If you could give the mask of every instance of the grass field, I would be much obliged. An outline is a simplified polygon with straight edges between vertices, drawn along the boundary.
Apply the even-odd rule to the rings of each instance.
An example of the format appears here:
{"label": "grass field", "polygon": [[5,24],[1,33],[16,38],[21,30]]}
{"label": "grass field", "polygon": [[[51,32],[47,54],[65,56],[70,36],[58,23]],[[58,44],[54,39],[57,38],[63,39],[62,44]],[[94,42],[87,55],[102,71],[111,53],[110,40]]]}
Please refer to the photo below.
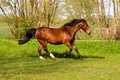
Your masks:
{"label": "grass field", "polygon": [[8,23],[2,22],[0,22],[0,39],[8,38],[10,36],[8,36],[10,32],[9,33],[10,29],[8,25],[6,24]]}
{"label": "grass field", "polygon": [[0,80],[120,80],[120,43],[118,42],[90,42],[82,41],[84,42],[78,41],[75,42],[75,43],[81,53],[81,54],[83,57],[83,59],[77,59],[76,56],[75,52],[73,51],[70,57],[71,58],[64,58],[63,56],[68,49],[66,46],[62,45],[57,46],[53,45],[48,45],[49,50],[53,52],[52,53],[58,58],[55,60],[53,60],[48,57],[44,51],[42,53],[44,54],[45,60],[41,60],[38,58],[38,54],[37,49],[39,45],[39,44],[36,40],[32,40],[26,44],[22,45],[18,45],[17,40],[0,39]]}

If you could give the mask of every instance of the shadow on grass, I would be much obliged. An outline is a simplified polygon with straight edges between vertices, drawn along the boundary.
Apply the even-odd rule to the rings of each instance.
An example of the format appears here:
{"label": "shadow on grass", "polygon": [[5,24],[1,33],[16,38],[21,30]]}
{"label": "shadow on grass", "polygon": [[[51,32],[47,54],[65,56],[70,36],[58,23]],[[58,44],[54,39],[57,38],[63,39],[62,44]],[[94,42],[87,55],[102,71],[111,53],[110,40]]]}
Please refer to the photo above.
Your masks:
{"label": "shadow on grass", "polygon": [[89,56],[84,55],[81,57],[86,58],[92,58],[101,59],[105,59],[105,57],[104,56],[100,56],[88,55]]}
{"label": "shadow on grass", "polygon": [[[105,57],[104,56],[100,56],[90,55],[82,55],[81,59],[83,59],[87,58],[91,58],[96,59],[94,58],[99,59],[105,59]],[[67,52],[60,53],[56,52],[51,52],[53,53],[55,57],[60,58],[66,58],[64,56]],[[81,58],[76,57],[78,56],[76,55],[72,53],[71,53],[69,57],[67,58],[79,59]],[[45,53],[42,55],[46,58],[50,58],[49,57],[47,53]],[[30,55],[27,57],[32,57],[37,58],[39,56],[37,55]]]}

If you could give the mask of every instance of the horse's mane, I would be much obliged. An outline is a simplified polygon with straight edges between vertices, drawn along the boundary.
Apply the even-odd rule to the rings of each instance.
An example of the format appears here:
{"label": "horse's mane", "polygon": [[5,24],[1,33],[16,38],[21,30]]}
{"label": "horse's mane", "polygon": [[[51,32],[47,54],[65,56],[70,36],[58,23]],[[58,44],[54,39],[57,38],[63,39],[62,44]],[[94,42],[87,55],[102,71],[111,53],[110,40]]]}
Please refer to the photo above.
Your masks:
{"label": "horse's mane", "polygon": [[69,22],[64,24],[63,27],[68,26],[72,27],[73,26],[74,26],[79,23],[82,22],[86,22],[86,20],[84,19],[74,19]]}

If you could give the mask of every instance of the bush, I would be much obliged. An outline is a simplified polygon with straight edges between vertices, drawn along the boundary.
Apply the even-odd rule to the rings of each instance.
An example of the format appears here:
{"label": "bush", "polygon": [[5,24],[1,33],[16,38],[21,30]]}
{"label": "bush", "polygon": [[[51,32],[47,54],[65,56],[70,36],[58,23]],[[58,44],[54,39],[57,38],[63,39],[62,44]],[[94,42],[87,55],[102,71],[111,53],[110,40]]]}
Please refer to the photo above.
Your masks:
{"label": "bush", "polygon": [[30,22],[27,20],[22,20],[15,22],[14,23],[9,25],[12,25],[11,30],[11,32],[14,37],[14,38],[19,39],[20,38],[24,38],[25,34],[25,32],[26,28],[30,27]]}

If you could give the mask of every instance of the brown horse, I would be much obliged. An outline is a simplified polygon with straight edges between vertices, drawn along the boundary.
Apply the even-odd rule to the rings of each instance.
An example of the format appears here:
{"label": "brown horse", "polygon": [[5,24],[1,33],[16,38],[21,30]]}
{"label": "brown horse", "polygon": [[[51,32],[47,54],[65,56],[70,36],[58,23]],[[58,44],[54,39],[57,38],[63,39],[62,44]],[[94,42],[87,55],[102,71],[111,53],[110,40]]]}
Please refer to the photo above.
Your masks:
{"label": "brown horse", "polygon": [[38,29],[32,28],[27,30],[26,33],[26,38],[23,40],[19,40],[19,42],[18,40],[19,44],[23,44],[30,40],[34,35],[35,37],[39,42],[41,44],[39,48],[38,49],[40,59],[44,59],[44,58],[41,54],[42,49],[44,49],[49,55],[52,59],[55,59],[55,57],[52,53],[51,54],[47,48],[47,44],[49,43],[58,45],[56,44],[64,44],[70,49],[68,53],[66,53],[65,57],[68,57],[70,54],[73,48],[76,51],[77,55],[79,58],[81,57],[79,52],[77,48],[74,43],[75,37],[76,32],[80,30],[80,29],[84,30],[88,35],[89,33],[90,35],[91,31],[88,25],[86,20],[84,19],[75,19],[70,22],[65,24],[60,28],[54,28],[42,27],[36,28]]}

